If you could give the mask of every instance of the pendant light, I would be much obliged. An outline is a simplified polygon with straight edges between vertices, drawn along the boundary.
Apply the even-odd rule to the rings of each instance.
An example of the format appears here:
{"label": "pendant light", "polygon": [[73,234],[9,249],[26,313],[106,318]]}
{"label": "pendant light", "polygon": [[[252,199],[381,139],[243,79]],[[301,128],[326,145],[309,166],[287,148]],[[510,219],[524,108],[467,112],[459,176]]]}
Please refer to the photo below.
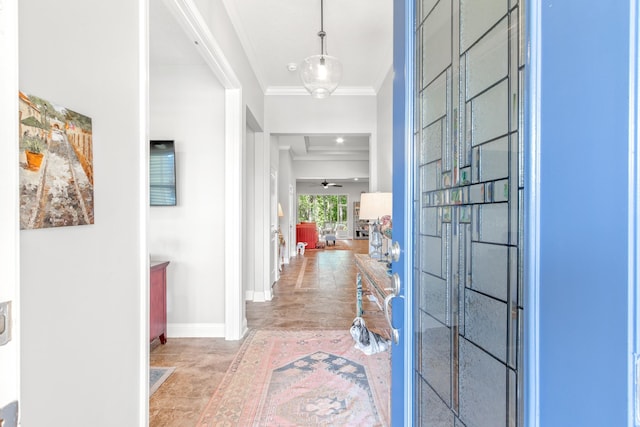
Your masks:
{"label": "pendant light", "polygon": [[342,74],[342,65],[339,60],[335,57],[327,55],[325,43],[326,32],[324,31],[323,20],[323,0],[321,0],[321,16],[320,25],[321,29],[318,33],[321,43],[321,50],[319,55],[313,55],[304,59],[300,67],[300,75],[304,86],[314,98],[326,98],[336,89],[340,81]]}

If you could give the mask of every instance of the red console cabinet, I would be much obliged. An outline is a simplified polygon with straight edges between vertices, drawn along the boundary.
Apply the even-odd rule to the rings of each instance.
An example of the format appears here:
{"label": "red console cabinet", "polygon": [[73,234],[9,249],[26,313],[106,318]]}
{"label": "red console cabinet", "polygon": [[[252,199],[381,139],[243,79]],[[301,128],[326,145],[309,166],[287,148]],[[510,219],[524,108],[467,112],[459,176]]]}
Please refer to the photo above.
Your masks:
{"label": "red console cabinet", "polygon": [[307,243],[306,249],[315,249],[318,241],[318,234],[316,224],[315,222],[304,222],[296,225],[296,237],[297,243]]}
{"label": "red console cabinet", "polygon": [[169,263],[168,261],[152,261],[150,265],[150,342],[158,338],[162,344],[166,344],[166,326],[167,322],[166,315],[166,268]]}

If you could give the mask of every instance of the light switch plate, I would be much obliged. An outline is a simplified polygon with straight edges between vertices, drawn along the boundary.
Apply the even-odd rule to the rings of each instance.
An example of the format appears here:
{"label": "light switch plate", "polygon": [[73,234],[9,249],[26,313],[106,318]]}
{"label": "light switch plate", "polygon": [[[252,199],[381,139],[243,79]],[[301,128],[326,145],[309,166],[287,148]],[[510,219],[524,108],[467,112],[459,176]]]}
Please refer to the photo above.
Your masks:
{"label": "light switch plate", "polygon": [[0,346],[7,344],[11,339],[11,301],[0,302]]}

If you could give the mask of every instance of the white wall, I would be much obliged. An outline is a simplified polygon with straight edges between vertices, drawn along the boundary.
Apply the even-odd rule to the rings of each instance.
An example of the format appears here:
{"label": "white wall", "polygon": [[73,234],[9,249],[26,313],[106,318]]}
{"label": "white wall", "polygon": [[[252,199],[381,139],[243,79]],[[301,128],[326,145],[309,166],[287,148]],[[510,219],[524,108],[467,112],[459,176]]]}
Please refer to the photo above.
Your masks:
{"label": "white wall", "polygon": [[[245,230],[243,251],[245,260],[247,266],[253,266],[256,262],[256,247],[255,240],[257,228],[255,217],[257,215],[249,214],[255,212],[256,208],[256,203],[255,196],[256,186],[254,172],[256,168],[255,147],[255,134],[248,126],[245,131],[245,165],[244,169],[247,175],[245,181],[245,208],[242,213]],[[253,293],[255,289],[256,273],[256,269],[250,268],[246,268],[244,279],[244,291],[245,299],[249,300],[253,299]]]}
{"label": "white wall", "polygon": [[[285,240],[285,263],[288,263],[291,256],[295,254],[295,221],[295,217],[290,213],[295,211],[295,201],[297,198],[295,191],[295,177],[293,169],[293,162],[288,149],[278,150],[278,164],[277,164],[279,176],[278,187],[278,198],[283,210],[284,216],[279,219],[279,224]],[[272,137],[272,147],[278,148],[278,137]],[[290,203],[290,188],[293,188],[293,207]]]}
{"label": "white wall", "polygon": [[264,123],[264,93],[256,77],[244,51],[241,43],[230,20],[226,9],[223,4],[222,0],[199,0],[195,3],[206,21],[213,36],[223,51],[226,58],[242,84],[242,93],[245,104],[250,109],[258,123],[262,127]]}
{"label": "white wall", "polygon": [[141,299],[147,273],[143,255],[147,248],[142,223],[147,208],[139,201],[146,197],[143,160],[146,141],[142,134],[145,113],[141,95],[138,1],[124,0],[108,1],[64,0],[55,1],[19,0],[20,88],[91,117],[93,121],[95,225],[21,231],[20,235],[22,327],[21,390],[20,410],[24,427],[55,425],[72,427],[125,425],[138,426],[147,416],[147,405],[139,394],[147,386],[142,368],[148,346],[144,332],[147,302]]}
{"label": "white wall", "polygon": [[263,132],[257,132],[248,125],[246,131],[246,203],[243,212],[243,220],[246,224],[245,231],[245,277],[245,300],[262,301],[271,299],[271,281],[268,277],[271,271],[270,261],[271,249],[270,196],[269,181],[264,179],[265,171],[269,170],[269,143],[265,142]]}
{"label": "white wall", "polygon": [[20,318],[19,279],[19,231],[16,225],[19,221],[18,165],[16,161],[18,157],[18,101],[15,95],[18,91],[18,0],[3,2],[3,6],[0,10],[0,55],[3,59],[2,74],[0,81],[0,120],[3,124],[0,128],[0,164],[0,248],[0,257],[2,264],[0,271],[0,301],[11,301],[12,318],[14,319],[7,328],[11,331],[12,339],[0,348],[0,406],[4,406],[19,399],[20,322],[15,320]]}
{"label": "white wall", "polygon": [[224,276],[224,200],[224,90],[206,65],[187,65],[183,66],[153,66],[150,70],[150,139],[175,139],[176,146],[178,207],[151,207],[149,215],[149,249],[151,258],[169,260],[167,293],[168,305],[168,336],[224,336],[224,283],[220,278]]}
{"label": "white wall", "polygon": [[393,133],[393,71],[390,70],[385,79],[377,95],[377,144],[376,148],[377,170],[376,188],[372,188],[371,191],[391,192],[392,190]]}
{"label": "white wall", "polygon": [[377,129],[376,118],[376,96],[334,96],[324,99],[315,99],[310,96],[293,95],[289,96],[279,96],[273,95],[265,97],[265,127],[271,134],[346,133],[360,133],[373,135],[374,140]]}
{"label": "white wall", "polygon": [[295,160],[293,162],[294,175],[296,179],[315,179],[322,177],[316,184],[319,188],[323,178],[332,179],[351,179],[354,177],[369,177],[369,161],[317,161]]}

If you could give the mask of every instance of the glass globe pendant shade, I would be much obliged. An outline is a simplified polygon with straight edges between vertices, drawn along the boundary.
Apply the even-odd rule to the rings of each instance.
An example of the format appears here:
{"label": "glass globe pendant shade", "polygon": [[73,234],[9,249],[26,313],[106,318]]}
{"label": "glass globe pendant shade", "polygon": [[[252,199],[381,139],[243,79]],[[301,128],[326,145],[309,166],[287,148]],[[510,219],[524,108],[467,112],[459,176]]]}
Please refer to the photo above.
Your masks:
{"label": "glass globe pendant shade", "polygon": [[339,60],[335,57],[327,55],[312,55],[303,60],[300,69],[300,76],[304,86],[314,98],[326,98],[336,89],[340,82],[342,75],[342,65]]}

